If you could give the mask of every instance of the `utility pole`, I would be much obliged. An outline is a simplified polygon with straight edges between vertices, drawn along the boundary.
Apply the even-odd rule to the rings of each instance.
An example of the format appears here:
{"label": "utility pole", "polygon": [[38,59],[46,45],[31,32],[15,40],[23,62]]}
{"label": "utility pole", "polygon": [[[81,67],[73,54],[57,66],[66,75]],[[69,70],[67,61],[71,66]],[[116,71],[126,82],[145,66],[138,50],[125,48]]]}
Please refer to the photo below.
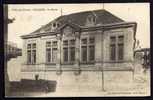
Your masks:
{"label": "utility pole", "polygon": [[[103,61],[103,54],[101,53],[101,69],[102,81],[102,91],[105,91],[104,84],[104,74]],[[104,52],[103,51],[103,36],[104,30],[102,28],[101,40],[101,44],[102,42],[101,47],[101,52]],[[104,10],[104,2],[102,5],[102,9]]]}
{"label": "utility pole", "polygon": [[104,2],[102,5],[102,9],[104,9]]}
{"label": "utility pole", "polygon": [[[101,69],[102,75],[101,73],[102,77],[102,91],[105,91],[104,86],[104,74],[103,61],[102,62],[103,58],[103,54],[101,53]],[[101,47],[101,52],[104,52],[103,51],[103,44],[102,46],[103,42],[103,35],[104,31],[102,29],[101,40],[101,44],[102,42]]]}
{"label": "utility pole", "polygon": [[62,15],[62,14],[63,12],[61,7],[61,17]]}

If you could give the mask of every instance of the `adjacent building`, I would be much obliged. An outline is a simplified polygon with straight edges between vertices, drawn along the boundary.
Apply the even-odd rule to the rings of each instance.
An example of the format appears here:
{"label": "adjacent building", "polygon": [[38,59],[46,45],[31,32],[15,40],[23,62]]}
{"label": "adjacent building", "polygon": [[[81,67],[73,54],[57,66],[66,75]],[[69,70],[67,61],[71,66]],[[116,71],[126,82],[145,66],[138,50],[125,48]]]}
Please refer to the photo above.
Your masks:
{"label": "adjacent building", "polygon": [[5,44],[6,48],[6,55],[5,55],[8,61],[9,60],[12,58],[16,58],[17,56],[21,56],[22,54],[22,49],[18,48],[16,43],[15,43],[8,41],[4,43],[6,43],[8,44]]}
{"label": "adjacent building", "polygon": [[150,64],[150,48],[142,48],[138,49],[134,51],[135,59],[137,61],[145,67],[143,68],[149,68]]}
{"label": "adjacent building", "polygon": [[91,70],[95,70],[100,71],[101,69],[108,70],[130,70],[133,68],[132,63],[134,59],[134,51],[136,31],[137,22],[127,22],[105,10],[101,9],[100,10],[96,10],[74,13],[68,15],[64,15],[59,17],[38,29],[30,34],[21,36],[23,40],[23,61],[22,72],[36,72],[53,70],[57,70],[57,72],[65,71],[69,70],[74,71]]}

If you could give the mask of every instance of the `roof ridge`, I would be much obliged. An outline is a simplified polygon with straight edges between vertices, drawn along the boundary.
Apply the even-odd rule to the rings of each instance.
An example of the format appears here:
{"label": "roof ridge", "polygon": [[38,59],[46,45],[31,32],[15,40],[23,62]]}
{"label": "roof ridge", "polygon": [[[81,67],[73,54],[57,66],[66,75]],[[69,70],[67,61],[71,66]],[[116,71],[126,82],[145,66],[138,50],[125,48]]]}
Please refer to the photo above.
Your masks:
{"label": "roof ridge", "polygon": [[[94,10],[82,11],[68,14],[60,16],[59,16],[48,23],[42,26],[36,30],[29,34],[33,34],[38,32],[38,34],[40,30],[41,32],[41,30],[47,28],[45,27],[50,27],[51,23],[55,21],[58,21],[62,23],[60,24],[62,24],[68,21],[69,20],[77,25],[82,26],[84,26],[84,21],[86,17],[90,14],[92,14],[97,17],[97,19],[98,23],[96,24],[100,24],[115,23],[122,22],[123,20],[123,22],[125,21],[120,18],[116,16],[108,11],[104,9],[98,9]],[[105,20],[103,20],[102,17],[105,18],[107,19]],[[111,17],[110,18],[110,19],[107,18]]]}

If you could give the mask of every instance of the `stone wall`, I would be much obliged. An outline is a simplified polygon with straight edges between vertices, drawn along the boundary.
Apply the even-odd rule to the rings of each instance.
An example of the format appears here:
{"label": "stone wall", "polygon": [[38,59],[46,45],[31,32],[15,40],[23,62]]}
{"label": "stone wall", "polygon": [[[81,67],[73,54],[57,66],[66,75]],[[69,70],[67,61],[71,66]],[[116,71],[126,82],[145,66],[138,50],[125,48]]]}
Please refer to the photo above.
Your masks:
{"label": "stone wall", "polygon": [[[72,71],[64,72],[60,75],[56,75],[56,73],[55,71],[52,71],[48,72],[23,72],[22,75],[22,79],[35,79],[35,75],[38,74],[40,79],[51,80],[55,80],[57,82],[57,86],[56,91],[71,91],[71,92],[79,90],[84,90],[97,91],[101,91],[102,89],[102,73],[99,71],[95,72],[91,71],[84,71],[79,75],[74,75],[74,72]],[[113,89],[117,89],[121,87],[124,88],[126,88],[125,84],[131,84],[132,80],[132,72],[130,71],[104,71],[104,85],[105,89],[109,90]],[[120,84],[124,85],[122,86],[118,85]],[[113,87],[115,88],[112,88]]]}

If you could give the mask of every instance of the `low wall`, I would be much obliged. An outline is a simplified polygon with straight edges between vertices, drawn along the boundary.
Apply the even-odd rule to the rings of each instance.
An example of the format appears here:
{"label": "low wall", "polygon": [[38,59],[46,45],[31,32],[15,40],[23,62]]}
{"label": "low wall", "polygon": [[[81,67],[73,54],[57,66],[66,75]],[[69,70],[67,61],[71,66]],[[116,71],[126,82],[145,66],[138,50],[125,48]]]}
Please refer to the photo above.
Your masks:
{"label": "low wall", "polygon": [[[93,90],[98,91],[102,89],[102,72],[98,71],[82,71],[80,75],[76,75],[75,76],[74,71],[70,71],[62,72],[62,74],[57,76],[56,71],[51,71],[49,72],[22,72],[22,79],[35,79],[35,75],[38,74],[40,79],[53,80],[57,81],[57,91],[64,91],[62,90],[75,91],[82,90],[82,91],[87,89],[89,90]],[[105,87],[107,90],[112,89],[122,88],[126,88],[127,83],[128,84],[131,84],[132,80],[132,72],[130,71],[104,71],[104,83]],[[122,86],[120,85],[121,83],[122,85]],[[111,85],[111,89],[110,87]]]}

